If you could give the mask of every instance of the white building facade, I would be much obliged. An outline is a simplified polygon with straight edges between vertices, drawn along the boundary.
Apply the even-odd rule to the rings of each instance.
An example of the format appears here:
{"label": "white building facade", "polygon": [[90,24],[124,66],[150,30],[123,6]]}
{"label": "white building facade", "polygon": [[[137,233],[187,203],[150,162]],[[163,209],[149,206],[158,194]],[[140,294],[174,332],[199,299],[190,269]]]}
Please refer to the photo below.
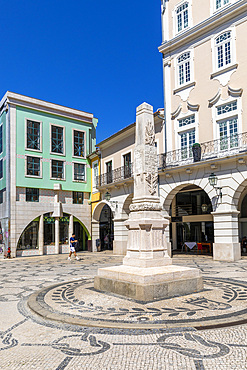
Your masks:
{"label": "white building facade", "polygon": [[[247,5],[245,0],[183,0],[161,0],[162,24],[162,43],[159,49],[163,57],[165,110],[154,114],[157,129],[157,152],[159,160],[159,193],[164,216],[171,221],[166,233],[170,251],[186,252],[196,244],[198,252],[206,252],[213,255],[214,260],[237,261],[246,250],[240,246],[242,238],[247,235],[247,78],[245,41],[247,30]],[[99,218],[105,202],[111,210],[114,233],[114,253],[124,254],[127,237],[124,221],[128,216],[128,206],[132,198],[133,181],[131,175],[125,180],[124,155],[134,150],[134,129],[125,129],[100,143],[101,157],[101,174],[98,185],[103,197],[110,192],[111,200],[100,202],[94,210],[92,238],[99,238]],[[114,180],[118,174],[121,181]]]}
{"label": "white building facade", "polygon": [[[165,211],[172,217],[171,238],[173,246],[185,242],[186,235],[201,242],[212,241],[213,255],[214,259],[235,261],[241,258],[240,240],[247,234],[246,214],[247,174],[246,162],[247,136],[247,83],[246,56],[244,41],[247,28],[247,1],[219,0],[208,0],[201,2],[194,0],[172,1],[162,1],[162,15],[163,41],[159,49],[163,56],[165,108],[166,148],[163,161],[163,173],[160,178]],[[216,186],[210,185],[209,178],[212,173],[219,180]]]}

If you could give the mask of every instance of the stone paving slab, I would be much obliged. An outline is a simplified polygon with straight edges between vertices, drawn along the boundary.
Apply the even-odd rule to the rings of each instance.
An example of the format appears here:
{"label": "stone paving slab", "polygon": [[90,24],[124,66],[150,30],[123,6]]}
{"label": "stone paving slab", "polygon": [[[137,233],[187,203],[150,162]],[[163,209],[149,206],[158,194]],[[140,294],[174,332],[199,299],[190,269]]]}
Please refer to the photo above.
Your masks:
{"label": "stone paving slab", "polygon": [[[177,369],[202,370],[207,369],[238,370],[247,369],[247,325],[240,325],[232,327],[210,330],[199,330],[189,327],[162,328],[158,325],[153,329],[135,329],[90,327],[74,325],[47,320],[31,312],[27,305],[28,297],[44,288],[49,288],[53,285],[65,284],[73,284],[79,281],[85,281],[90,284],[99,267],[121,264],[122,257],[112,255],[108,253],[82,253],[83,260],[78,262],[73,259],[70,263],[65,256],[53,256],[18,258],[0,261],[0,310],[1,314],[0,329],[0,369],[27,369],[72,370],[76,369],[123,370],[172,370]],[[205,279],[219,279],[223,280],[229,278],[233,284],[247,283],[247,258],[235,263],[220,263],[204,256],[175,256],[173,263],[199,268],[202,272]],[[73,291],[77,297],[81,293],[79,287]],[[49,296],[46,303],[50,304],[52,300],[52,290]],[[234,300],[230,302],[222,298],[224,303],[233,305]]]}

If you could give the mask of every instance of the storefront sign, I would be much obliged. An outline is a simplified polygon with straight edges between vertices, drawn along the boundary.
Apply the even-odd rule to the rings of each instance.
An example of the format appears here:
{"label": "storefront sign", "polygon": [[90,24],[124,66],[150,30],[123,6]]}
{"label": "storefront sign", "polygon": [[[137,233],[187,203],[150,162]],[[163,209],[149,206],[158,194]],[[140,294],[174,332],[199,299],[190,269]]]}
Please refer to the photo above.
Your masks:
{"label": "storefront sign", "polygon": [[51,224],[55,223],[55,221],[53,217],[44,217],[44,222],[49,223],[47,224]]}

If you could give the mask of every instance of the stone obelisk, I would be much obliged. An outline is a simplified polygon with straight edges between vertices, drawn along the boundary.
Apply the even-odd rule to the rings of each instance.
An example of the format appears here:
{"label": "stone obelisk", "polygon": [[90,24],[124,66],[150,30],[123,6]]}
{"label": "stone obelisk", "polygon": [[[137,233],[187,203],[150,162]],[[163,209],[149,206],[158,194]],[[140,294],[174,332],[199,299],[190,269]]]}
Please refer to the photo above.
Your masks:
{"label": "stone obelisk", "polygon": [[136,141],[134,155],[134,195],[130,210],[129,218],[125,223],[128,230],[128,235],[127,254],[123,261],[123,265],[99,269],[94,281],[94,286],[97,290],[114,293],[142,301],[148,301],[201,291],[203,287],[202,278],[200,270],[191,268],[172,265],[172,260],[168,255],[165,234],[165,229],[168,225],[168,221],[162,216],[161,209],[160,200],[158,196],[158,176],[157,153],[155,145],[155,135],[154,126],[153,107],[146,103],[144,103],[137,108],[136,115]]}

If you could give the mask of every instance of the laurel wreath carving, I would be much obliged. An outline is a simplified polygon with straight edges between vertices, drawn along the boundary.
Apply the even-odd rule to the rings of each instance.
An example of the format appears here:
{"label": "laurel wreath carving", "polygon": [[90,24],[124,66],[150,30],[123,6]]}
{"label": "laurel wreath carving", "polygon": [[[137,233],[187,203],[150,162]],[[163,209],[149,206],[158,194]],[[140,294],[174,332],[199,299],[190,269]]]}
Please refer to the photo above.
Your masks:
{"label": "laurel wreath carving", "polygon": [[145,129],[145,144],[147,145],[154,146],[155,144],[155,137],[154,126],[151,121],[149,121],[146,126]]}
{"label": "laurel wreath carving", "polygon": [[156,174],[150,173],[146,175],[146,183],[147,181],[149,191],[151,195],[154,195],[156,192],[158,181],[158,176]]}

